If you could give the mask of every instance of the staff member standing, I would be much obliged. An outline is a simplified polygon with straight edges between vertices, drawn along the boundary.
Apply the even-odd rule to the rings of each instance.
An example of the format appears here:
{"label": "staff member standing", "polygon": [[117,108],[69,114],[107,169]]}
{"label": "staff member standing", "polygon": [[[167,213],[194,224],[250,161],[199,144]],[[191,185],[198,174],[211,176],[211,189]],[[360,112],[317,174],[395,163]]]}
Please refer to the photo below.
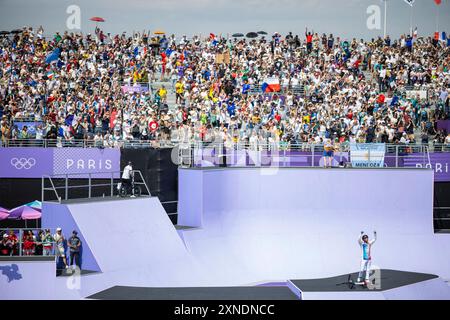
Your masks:
{"label": "staff member standing", "polygon": [[124,168],[122,176],[122,183],[126,186],[127,190],[132,190],[132,172],[133,170],[131,161],[129,161],[127,166]]}
{"label": "staff member standing", "polygon": [[69,238],[68,243],[70,251],[70,264],[71,268],[75,261],[76,266],[81,269],[80,258],[80,253],[81,241],[79,237],[77,236],[78,232],[74,230],[71,237]]}

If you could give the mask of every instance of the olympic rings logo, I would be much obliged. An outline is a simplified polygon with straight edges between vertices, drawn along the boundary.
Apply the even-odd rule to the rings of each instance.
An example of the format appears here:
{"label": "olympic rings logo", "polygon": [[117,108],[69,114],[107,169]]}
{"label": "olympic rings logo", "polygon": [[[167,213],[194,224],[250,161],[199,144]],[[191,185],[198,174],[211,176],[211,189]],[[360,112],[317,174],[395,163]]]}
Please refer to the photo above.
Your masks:
{"label": "olympic rings logo", "polygon": [[36,164],[36,160],[33,158],[12,158],[10,162],[12,166],[14,166],[16,169],[21,170],[23,169],[28,170],[35,166]]}

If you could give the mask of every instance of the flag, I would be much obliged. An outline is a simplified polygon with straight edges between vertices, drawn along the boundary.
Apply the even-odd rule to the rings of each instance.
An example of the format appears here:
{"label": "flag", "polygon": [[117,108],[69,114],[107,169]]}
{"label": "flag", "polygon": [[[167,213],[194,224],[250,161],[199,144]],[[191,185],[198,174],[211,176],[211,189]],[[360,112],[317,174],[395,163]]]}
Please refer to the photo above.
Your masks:
{"label": "flag", "polygon": [[434,0],[437,5],[439,5],[443,2],[441,0]]}
{"label": "flag", "polygon": [[139,47],[135,47],[133,51],[133,55],[136,57],[139,53]]}
{"label": "flag", "polygon": [[55,50],[46,57],[45,62],[48,64],[54,61],[58,60],[60,54],[60,50],[61,49],[57,48]]}
{"label": "flag", "polygon": [[404,0],[406,3],[412,7],[415,1],[416,0]]}
{"label": "flag", "polygon": [[273,77],[271,78],[266,78],[262,86],[262,91],[265,92],[279,92],[281,91],[281,87],[278,78]]}
{"label": "flag", "polygon": [[413,33],[413,38],[417,38],[418,36],[418,30],[416,26],[415,29]]}
{"label": "flag", "polygon": [[441,39],[442,41],[446,41],[447,39],[447,35],[445,31],[444,30],[441,34]]}

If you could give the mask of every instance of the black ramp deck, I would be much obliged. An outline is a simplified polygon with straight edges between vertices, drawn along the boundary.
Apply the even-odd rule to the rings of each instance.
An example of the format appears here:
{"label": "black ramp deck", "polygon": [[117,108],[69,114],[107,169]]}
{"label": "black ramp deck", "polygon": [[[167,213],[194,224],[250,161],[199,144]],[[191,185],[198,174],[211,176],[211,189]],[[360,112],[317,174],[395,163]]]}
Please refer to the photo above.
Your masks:
{"label": "black ramp deck", "polygon": [[191,288],[187,287],[183,288],[155,288],[137,287],[116,286],[87,297],[88,299],[109,300],[268,300],[298,300],[295,294],[287,287],[203,287]]}
{"label": "black ramp deck", "polygon": [[[381,269],[381,289],[377,290],[370,290],[362,286],[352,286],[348,284],[349,274],[339,276],[330,278],[303,280],[290,280],[290,282],[303,292],[335,292],[358,291],[383,291],[393,289],[437,278],[439,277],[435,275],[410,272],[406,272]],[[358,273],[352,273],[351,278],[353,282],[357,282]]]}

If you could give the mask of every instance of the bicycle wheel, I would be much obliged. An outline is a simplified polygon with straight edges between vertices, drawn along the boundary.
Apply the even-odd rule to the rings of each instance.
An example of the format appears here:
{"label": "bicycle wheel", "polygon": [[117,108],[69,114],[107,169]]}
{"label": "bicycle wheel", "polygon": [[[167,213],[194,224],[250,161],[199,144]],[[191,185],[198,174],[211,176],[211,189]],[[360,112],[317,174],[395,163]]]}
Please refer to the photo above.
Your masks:
{"label": "bicycle wheel", "polygon": [[141,187],[139,186],[134,186],[134,194],[136,197],[140,197],[142,193]]}
{"label": "bicycle wheel", "polygon": [[122,197],[126,197],[127,195],[127,191],[125,186],[122,186],[119,191],[119,196]]}

